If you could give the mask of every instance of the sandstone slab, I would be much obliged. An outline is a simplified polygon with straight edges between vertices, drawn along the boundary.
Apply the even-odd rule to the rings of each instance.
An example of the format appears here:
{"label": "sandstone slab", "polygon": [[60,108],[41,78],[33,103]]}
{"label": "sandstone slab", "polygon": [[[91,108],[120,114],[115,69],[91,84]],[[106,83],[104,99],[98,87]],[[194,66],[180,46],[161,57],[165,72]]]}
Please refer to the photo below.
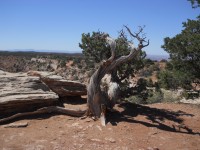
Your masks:
{"label": "sandstone slab", "polygon": [[31,71],[27,73],[27,74],[31,76],[36,76],[40,77],[41,81],[45,83],[53,92],[57,93],[60,97],[73,96],[80,96],[85,95],[87,94],[86,85],[76,81],[71,81],[63,79],[61,76],[55,75],[55,73],[53,72],[43,72],[35,71]]}
{"label": "sandstone slab", "polygon": [[59,97],[56,93],[52,92],[50,88],[39,79],[41,78],[34,76],[29,76],[28,77],[26,73],[10,73],[2,71],[0,71],[0,118],[3,118],[5,115],[12,114],[20,112],[30,111],[43,107],[48,106],[55,105],[58,103],[58,99]]}

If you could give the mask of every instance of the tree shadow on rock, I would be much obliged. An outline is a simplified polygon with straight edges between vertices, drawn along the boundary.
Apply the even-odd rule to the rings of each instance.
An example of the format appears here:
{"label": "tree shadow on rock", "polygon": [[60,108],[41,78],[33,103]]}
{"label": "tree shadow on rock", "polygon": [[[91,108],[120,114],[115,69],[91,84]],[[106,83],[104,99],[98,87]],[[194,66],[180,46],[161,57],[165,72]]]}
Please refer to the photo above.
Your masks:
{"label": "tree shadow on rock", "polygon": [[[143,125],[147,127],[153,127],[158,128],[158,129],[167,131],[172,132],[182,133],[196,135],[194,134],[200,135],[200,133],[196,133],[192,131],[192,129],[185,125],[184,125],[183,121],[185,121],[181,118],[179,117],[184,116],[188,116],[192,117],[195,115],[181,111],[177,111],[177,112],[164,109],[152,108],[147,106],[130,103],[129,103],[125,102],[127,103],[122,103],[117,106],[121,109],[122,107],[122,111],[119,111],[107,113],[107,117],[108,121],[109,122],[113,125],[117,125],[117,123],[121,122],[138,123]],[[139,120],[133,118],[139,116],[137,115],[145,116],[145,118],[148,119],[143,121]],[[167,122],[171,122],[171,125],[167,124]]]}
{"label": "tree shadow on rock", "polygon": [[65,104],[64,103],[68,104],[77,105],[86,104],[87,102],[87,98],[83,98],[80,96],[67,96],[65,97],[60,97],[59,99],[61,104]]}

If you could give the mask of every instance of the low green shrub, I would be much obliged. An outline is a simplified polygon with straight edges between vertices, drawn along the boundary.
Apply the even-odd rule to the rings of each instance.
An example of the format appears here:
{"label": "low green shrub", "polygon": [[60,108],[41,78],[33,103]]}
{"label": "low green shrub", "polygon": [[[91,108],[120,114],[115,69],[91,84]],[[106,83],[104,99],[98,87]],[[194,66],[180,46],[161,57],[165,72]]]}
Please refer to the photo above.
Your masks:
{"label": "low green shrub", "polygon": [[143,98],[137,95],[135,96],[131,96],[125,99],[127,101],[132,102],[130,103],[141,104],[145,104],[145,102]]}
{"label": "low green shrub", "polygon": [[149,97],[148,95],[146,102],[149,104],[155,103],[159,103],[163,101],[163,93],[160,91],[155,91],[151,93],[149,93]]}

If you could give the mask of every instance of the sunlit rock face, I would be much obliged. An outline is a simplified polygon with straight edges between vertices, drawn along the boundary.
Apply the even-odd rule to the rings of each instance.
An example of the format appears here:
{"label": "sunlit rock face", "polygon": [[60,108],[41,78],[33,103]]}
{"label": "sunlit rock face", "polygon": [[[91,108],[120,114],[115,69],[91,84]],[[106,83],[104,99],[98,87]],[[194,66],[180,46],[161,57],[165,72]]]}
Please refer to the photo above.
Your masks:
{"label": "sunlit rock face", "polygon": [[59,102],[58,101],[59,96],[50,89],[47,85],[42,82],[41,81],[39,77],[35,76],[29,76],[25,73],[10,73],[2,71],[0,71],[0,117],[2,117],[9,114],[20,112],[31,111],[37,109],[41,107],[55,105]]}

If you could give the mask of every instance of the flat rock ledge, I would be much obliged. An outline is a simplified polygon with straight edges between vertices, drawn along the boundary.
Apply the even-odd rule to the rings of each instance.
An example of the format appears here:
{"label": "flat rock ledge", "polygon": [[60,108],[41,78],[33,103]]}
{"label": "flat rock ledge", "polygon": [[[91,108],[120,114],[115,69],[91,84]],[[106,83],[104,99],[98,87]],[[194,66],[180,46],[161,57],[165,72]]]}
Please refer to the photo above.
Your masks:
{"label": "flat rock ledge", "polygon": [[17,113],[22,112],[31,111],[42,107],[56,105],[58,104],[58,99],[59,97],[56,93],[52,92],[48,86],[41,82],[40,78],[35,76],[29,76],[28,77],[26,73],[11,73],[5,72],[0,70],[0,118],[3,118],[8,115]]}
{"label": "flat rock ledge", "polygon": [[31,71],[27,73],[11,73],[0,70],[0,119],[10,115],[22,112],[33,111],[42,107],[50,106],[54,106],[59,104],[59,98],[75,97],[79,97],[87,94],[86,85],[78,82],[65,80],[60,76],[56,75],[52,72],[47,72]]}
{"label": "flat rock ledge", "polygon": [[53,92],[57,93],[60,97],[75,96],[80,96],[85,95],[87,94],[87,90],[86,85],[79,82],[66,80],[61,77],[62,76],[55,75],[55,73],[53,72],[43,72],[35,71],[31,71],[27,73],[30,76],[36,76],[40,77],[40,80],[46,84]]}

